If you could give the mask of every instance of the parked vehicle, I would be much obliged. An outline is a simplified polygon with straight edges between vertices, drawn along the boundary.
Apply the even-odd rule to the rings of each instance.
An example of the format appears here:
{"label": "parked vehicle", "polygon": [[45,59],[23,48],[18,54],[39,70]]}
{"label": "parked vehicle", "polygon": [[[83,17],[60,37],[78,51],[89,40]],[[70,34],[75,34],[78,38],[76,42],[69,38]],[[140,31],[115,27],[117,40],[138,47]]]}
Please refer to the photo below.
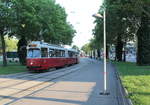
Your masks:
{"label": "parked vehicle", "polygon": [[7,61],[12,62],[19,62],[19,60],[18,55],[16,51],[12,51],[10,52],[6,52],[7,57]]}
{"label": "parked vehicle", "polygon": [[33,71],[40,70],[45,70],[53,68],[61,67],[65,66],[79,63],[79,56],[78,56],[79,54],[77,50],[73,49],[69,49],[61,47],[62,46],[54,45],[38,41],[34,41],[30,43],[27,48],[27,68],[30,70],[35,70]]}

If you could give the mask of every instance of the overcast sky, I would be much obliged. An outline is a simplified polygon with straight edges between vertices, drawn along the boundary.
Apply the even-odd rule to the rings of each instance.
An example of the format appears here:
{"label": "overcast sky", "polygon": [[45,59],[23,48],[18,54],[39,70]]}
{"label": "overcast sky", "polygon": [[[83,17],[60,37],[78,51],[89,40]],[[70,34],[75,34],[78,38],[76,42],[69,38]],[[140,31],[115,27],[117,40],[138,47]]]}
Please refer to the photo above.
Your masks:
{"label": "overcast sky", "polygon": [[68,15],[68,16],[67,20],[73,25],[75,30],[77,31],[76,35],[73,40],[73,44],[74,44],[81,48],[83,45],[89,42],[89,39],[93,38],[92,37],[92,30],[94,27],[94,23],[93,25],[94,18],[91,16],[95,13],[97,13],[99,8],[102,3],[103,0],[57,0],[55,1],[61,5],[61,6],[65,8]]}

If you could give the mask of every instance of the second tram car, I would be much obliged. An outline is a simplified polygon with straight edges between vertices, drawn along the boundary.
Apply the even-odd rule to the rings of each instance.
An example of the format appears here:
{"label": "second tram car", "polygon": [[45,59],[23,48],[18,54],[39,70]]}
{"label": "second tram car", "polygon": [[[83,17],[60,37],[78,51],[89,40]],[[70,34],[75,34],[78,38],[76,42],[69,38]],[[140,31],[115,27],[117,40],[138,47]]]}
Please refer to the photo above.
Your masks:
{"label": "second tram car", "polygon": [[53,45],[46,43],[38,41],[34,41],[30,43],[27,48],[27,68],[30,70],[35,70],[33,71],[39,70],[37,71],[42,70],[48,70],[46,69],[61,67],[74,64],[79,63],[79,60],[78,51],[74,49],[69,49],[61,47],[62,46]]}

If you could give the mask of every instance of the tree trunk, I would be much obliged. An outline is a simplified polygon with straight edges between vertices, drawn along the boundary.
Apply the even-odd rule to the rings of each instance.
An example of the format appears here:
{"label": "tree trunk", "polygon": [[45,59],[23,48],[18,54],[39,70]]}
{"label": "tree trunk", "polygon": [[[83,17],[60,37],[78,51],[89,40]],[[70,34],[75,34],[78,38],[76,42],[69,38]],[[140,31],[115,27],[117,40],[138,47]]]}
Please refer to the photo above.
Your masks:
{"label": "tree trunk", "polygon": [[110,46],[106,45],[106,58],[109,59],[109,47]]}
{"label": "tree trunk", "polygon": [[18,47],[18,54],[19,60],[22,65],[25,65],[26,64],[26,60],[27,50],[26,51],[27,42],[24,36],[19,40],[19,41],[17,45]]}
{"label": "tree trunk", "polygon": [[100,49],[97,49],[97,53],[98,59],[102,58],[100,56]]}
{"label": "tree trunk", "polygon": [[123,51],[123,62],[126,62],[126,53],[127,52]]}
{"label": "tree trunk", "polygon": [[90,52],[90,58],[92,58],[92,49]]}
{"label": "tree trunk", "polygon": [[123,61],[126,62],[126,41],[125,41],[124,45],[123,48],[124,46],[123,57]]}
{"label": "tree trunk", "polygon": [[2,47],[3,59],[3,66],[7,66],[6,51],[6,46],[4,37],[3,32],[0,33],[1,37]]}
{"label": "tree trunk", "polygon": [[95,60],[96,57],[95,52],[95,48],[93,51],[93,56]]}
{"label": "tree trunk", "polygon": [[116,60],[118,61],[122,61],[122,57],[123,49],[123,43],[121,39],[121,37],[122,36],[118,35],[116,49]]}
{"label": "tree trunk", "polygon": [[137,64],[140,65],[150,65],[150,26],[149,28],[150,21],[149,17],[145,14],[143,12],[141,20],[141,26],[138,31],[137,34],[137,40],[138,38],[137,47]]}

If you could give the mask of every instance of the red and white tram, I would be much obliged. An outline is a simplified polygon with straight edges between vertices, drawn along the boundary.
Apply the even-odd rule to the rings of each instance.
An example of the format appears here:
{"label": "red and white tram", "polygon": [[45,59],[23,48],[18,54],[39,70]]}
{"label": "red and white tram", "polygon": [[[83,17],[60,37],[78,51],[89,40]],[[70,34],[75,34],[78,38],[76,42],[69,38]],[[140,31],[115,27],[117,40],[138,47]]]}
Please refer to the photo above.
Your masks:
{"label": "red and white tram", "polygon": [[73,49],[69,49],[61,47],[62,46],[53,45],[46,43],[38,41],[34,41],[30,43],[27,48],[27,68],[30,70],[36,70],[34,71],[39,70],[37,71],[42,70],[46,70],[52,68],[62,67],[67,65],[71,65],[74,64],[79,63],[79,58],[78,54],[79,54],[77,50]]}

